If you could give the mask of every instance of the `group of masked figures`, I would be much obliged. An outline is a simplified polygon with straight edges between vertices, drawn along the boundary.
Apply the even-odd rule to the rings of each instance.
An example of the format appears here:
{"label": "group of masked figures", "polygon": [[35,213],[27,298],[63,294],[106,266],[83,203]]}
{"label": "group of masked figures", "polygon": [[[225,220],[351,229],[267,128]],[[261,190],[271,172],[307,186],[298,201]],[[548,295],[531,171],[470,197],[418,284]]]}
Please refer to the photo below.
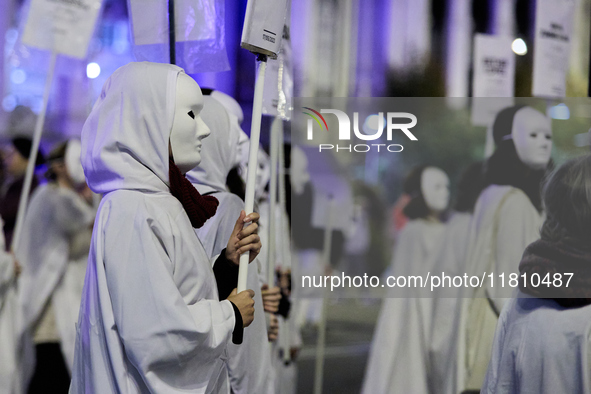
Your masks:
{"label": "group of masked figures", "polygon": [[[289,363],[290,346],[297,347],[299,339],[293,329],[293,338],[282,339],[289,325],[289,268],[277,260],[276,283],[268,283],[268,243],[261,242],[269,228],[269,216],[244,212],[244,185],[231,174],[246,176],[249,137],[239,128],[244,116],[239,104],[231,97],[219,91],[203,89],[178,66],[145,62],[125,65],[110,76],[83,127],[80,139],[60,144],[49,156],[48,180],[32,193],[19,240],[10,252],[1,252],[0,367],[0,393],[30,392],[113,393],[181,392],[250,393],[292,392],[295,387],[293,365]],[[269,158],[263,151],[259,158],[264,171],[258,170],[256,211],[268,212],[265,189],[270,176]],[[247,290],[237,293],[239,256],[250,253]]]}
{"label": "group of masked figures", "polygon": [[[22,236],[9,252],[0,253],[0,390],[7,393],[40,392],[100,393],[287,393],[295,388],[293,369],[285,362],[292,349],[271,344],[283,335],[294,336],[283,343],[299,346],[298,330],[290,330],[289,277],[278,275],[277,283],[268,283],[267,258],[289,270],[285,252],[290,250],[285,212],[271,213],[263,197],[270,171],[258,171],[258,212],[245,214],[243,200],[227,186],[233,172],[248,152],[248,136],[239,128],[244,114],[235,100],[220,92],[200,89],[196,82],[175,65],[147,63],[126,64],[110,76],[84,125],[80,139],[61,144],[49,156],[48,182],[34,190],[22,227]],[[362,389],[362,393],[589,393],[588,342],[591,318],[591,157],[574,158],[554,170],[551,161],[552,139],[551,122],[546,116],[529,106],[514,106],[500,111],[492,127],[496,151],[484,162],[469,166],[459,182],[454,210],[449,215],[450,183],[445,171],[433,166],[417,166],[406,178],[404,214],[409,220],[397,236],[389,276],[406,276],[445,273],[449,276],[519,274],[519,278],[573,273],[571,285],[535,287],[523,278],[516,285],[439,288],[429,295],[410,287],[403,297],[390,289],[378,319]],[[310,190],[309,172],[295,170],[306,165],[305,155],[295,149],[292,163],[294,192],[306,195]],[[239,258],[244,253],[250,254],[246,291],[236,293]],[[271,257],[265,231],[279,217],[279,250]]]}
{"label": "group of masked figures", "polygon": [[[550,119],[532,107],[520,105],[500,110],[493,124],[495,151],[486,161],[473,164],[466,169],[458,182],[455,205],[451,213],[445,212],[449,202],[449,181],[447,175],[437,167],[423,166],[416,168],[408,175],[404,186],[408,201],[403,212],[409,220],[397,236],[388,276],[432,275],[494,277],[496,281],[483,281],[482,287],[469,285],[437,287],[430,293],[420,289],[390,290],[383,302],[374,335],[362,389],[362,393],[590,393],[589,340],[591,333],[591,172],[591,159],[589,155],[572,159],[554,171],[551,159],[552,131]],[[573,274],[571,284],[566,285],[569,274]]]}

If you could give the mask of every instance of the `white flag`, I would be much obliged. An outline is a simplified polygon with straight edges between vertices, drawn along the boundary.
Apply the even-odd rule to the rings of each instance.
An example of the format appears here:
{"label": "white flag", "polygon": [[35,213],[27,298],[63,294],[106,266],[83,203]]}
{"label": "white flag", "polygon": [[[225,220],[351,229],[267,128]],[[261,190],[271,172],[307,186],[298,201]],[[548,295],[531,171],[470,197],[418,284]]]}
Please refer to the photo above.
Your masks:
{"label": "white flag", "polygon": [[22,41],[24,44],[81,59],[86,57],[89,43],[94,31],[95,25],[101,6],[102,0],[32,0],[29,4],[29,10]]}
{"label": "white flag", "polygon": [[566,75],[568,71],[571,41],[573,30],[575,0],[537,0],[536,9],[536,21],[534,51],[533,82],[532,94],[539,97],[560,98],[566,96]]}

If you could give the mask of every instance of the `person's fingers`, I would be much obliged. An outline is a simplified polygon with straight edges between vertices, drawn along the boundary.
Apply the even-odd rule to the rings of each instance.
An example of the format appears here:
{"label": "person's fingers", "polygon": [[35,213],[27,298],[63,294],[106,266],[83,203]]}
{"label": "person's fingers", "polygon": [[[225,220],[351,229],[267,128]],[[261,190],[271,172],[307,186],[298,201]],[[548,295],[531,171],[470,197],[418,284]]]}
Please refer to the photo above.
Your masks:
{"label": "person's fingers", "polygon": [[237,295],[237,288],[234,288],[230,294],[230,296]]}
{"label": "person's fingers", "polygon": [[242,210],[235,224],[232,234],[237,234],[241,231],[244,226],[244,222],[245,212],[246,211]]}
{"label": "person's fingers", "polygon": [[[251,289],[246,289],[248,290],[244,290],[241,294],[245,292],[248,293],[249,297],[252,298],[255,296],[255,292]],[[254,303],[254,300],[253,301]]]}
{"label": "person's fingers", "polygon": [[237,238],[241,240],[242,239],[247,237],[252,234],[257,234],[258,232],[258,224],[256,223],[252,223],[245,227],[237,234]]}
{"label": "person's fingers", "polygon": [[273,293],[274,294],[262,294],[262,297],[264,301],[275,302],[279,302],[279,301],[282,297],[281,298],[281,294],[277,294]]}
{"label": "person's fingers", "polygon": [[255,212],[254,212],[247,215],[246,216],[243,220],[244,223],[252,222],[257,223],[260,217],[259,213]]}
{"label": "person's fingers", "polygon": [[236,249],[239,249],[244,246],[250,244],[255,244],[260,243],[260,238],[261,237],[256,234],[251,234],[235,243],[235,245],[234,245]]}
{"label": "person's fingers", "polygon": [[236,252],[240,255],[249,251],[254,252],[255,256],[253,257],[251,253],[252,258],[256,257],[259,253],[261,249],[261,244],[259,240],[259,242],[253,243],[249,243],[246,245],[240,246]]}
{"label": "person's fingers", "polygon": [[[266,283],[263,287],[261,287],[263,297],[267,294],[280,294],[280,288],[277,286],[274,287],[270,289],[268,287]],[[264,286],[264,290],[263,288]]]}

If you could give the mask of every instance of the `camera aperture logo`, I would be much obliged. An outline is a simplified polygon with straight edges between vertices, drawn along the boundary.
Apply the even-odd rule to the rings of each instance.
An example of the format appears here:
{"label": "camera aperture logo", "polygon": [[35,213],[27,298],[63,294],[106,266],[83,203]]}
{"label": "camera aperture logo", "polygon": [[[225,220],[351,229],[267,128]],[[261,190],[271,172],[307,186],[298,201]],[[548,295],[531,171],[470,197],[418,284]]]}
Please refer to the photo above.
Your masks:
{"label": "camera aperture logo", "polygon": [[[363,133],[360,131],[359,122],[359,112],[353,112],[353,133],[357,139],[365,141],[374,141],[381,138],[385,128],[387,140],[391,142],[394,130],[402,131],[411,141],[418,141],[416,137],[409,129],[413,128],[417,123],[417,119],[415,115],[405,112],[387,112],[385,118],[383,111],[376,114],[369,115],[365,120],[362,126]],[[303,113],[310,117],[307,121],[307,140],[313,140],[314,134],[314,127],[324,132],[334,132],[328,128],[328,124],[325,118],[322,114],[332,114],[336,116],[338,123],[338,137],[339,141],[351,141],[352,137],[351,128],[351,122],[349,117],[345,112],[335,109],[321,109],[318,111],[309,107],[303,107]],[[342,151],[365,153],[374,150],[378,152],[385,151],[395,153],[402,152],[403,146],[399,144],[369,143],[352,144],[318,144],[319,152],[328,151],[332,150],[337,152]],[[401,119],[406,119],[411,121],[407,123],[396,123]]]}

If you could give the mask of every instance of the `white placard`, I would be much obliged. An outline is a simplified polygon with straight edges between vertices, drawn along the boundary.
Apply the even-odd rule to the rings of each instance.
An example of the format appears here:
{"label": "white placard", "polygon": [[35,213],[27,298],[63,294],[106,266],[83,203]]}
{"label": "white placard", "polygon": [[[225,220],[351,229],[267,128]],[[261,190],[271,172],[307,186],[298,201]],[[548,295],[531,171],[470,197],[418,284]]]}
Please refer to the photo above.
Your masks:
{"label": "white placard", "polygon": [[473,85],[473,97],[514,97],[515,64],[515,55],[511,49],[512,39],[513,38],[480,34],[476,34],[474,41],[474,62]]}
{"label": "white placard", "polygon": [[293,74],[291,48],[289,37],[289,28],[286,24],[281,49],[276,60],[268,60],[265,85],[263,96],[263,114],[275,116],[278,116],[285,120],[290,120],[290,115],[289,106],[292,100],[293,92]]}
{"label": "white placard", "polygon": [[31,0],[27,19],[22,40],[24,44],[81,59],[86,57],[89,42],[93,34],[96,22],[101,6],[101,0]]}
{"label": "white placard", "polygon": [[248,0],[241,41],[241,47],[255,53],[261,53],[275,58],[280,49],[287,8],[287,0]]}
{"label": "white placard", "polygon": [[[129,0],[134,41],[135,45],[147,45],[164,43],[168,45],[169,41],[169,31],[168,0]],[[215,39],[216,8],[215,1],[175,0],[175,42],[211,40]]]}
{"label": "white placard", "polygon": [[536,7],[536,21],[534,51],[533,82],[532,94],[539,97],[556,98],[564,97],[566,93],[566,78],[570,53],[570,46],[573,28],[575,6],[576,0],[537,0]]}
{"label": "white placard", "polygon": [[480,34],[476,34],[474,39],[473,94],[471,118],[472,124],[480,126],[487,126],[492,122],[500,109],[513,104],[515,72],[515,55],[511,48],[512,38]]}

